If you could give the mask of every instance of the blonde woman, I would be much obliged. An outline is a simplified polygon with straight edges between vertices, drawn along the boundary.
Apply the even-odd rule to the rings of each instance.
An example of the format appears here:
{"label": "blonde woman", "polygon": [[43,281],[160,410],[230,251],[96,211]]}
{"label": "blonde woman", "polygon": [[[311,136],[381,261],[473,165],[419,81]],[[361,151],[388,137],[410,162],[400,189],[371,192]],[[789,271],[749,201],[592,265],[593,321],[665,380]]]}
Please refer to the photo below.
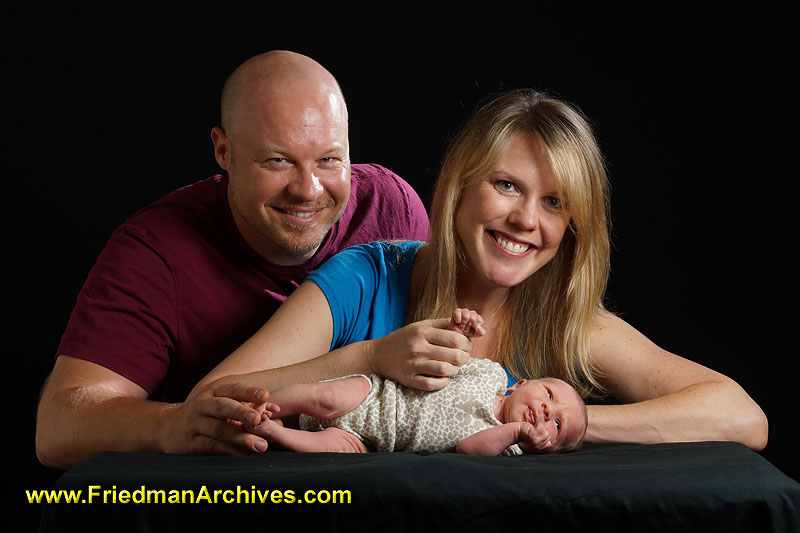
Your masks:
{"label": "blonde woman", "polygon": [[[570,105],[530,89],[503,93],[480,108],[453,141],[442,166],[431,207],[430,242],[376,243],[346,249],[309,277],[258,332],[202,380],[191,394],[213,406],[226,402],[264,402],[268,391],[292,383],[308,383],[350,374],[378,374],[413,388],[438,391],[472,357],[492,359],[506,366],[510,380],[551,376],[565,380],[584,395],[609,394],[620,404],[589,406],[586,442],[615,441],[645,443],[714,440],[739,441],[758,451],[767,444],[767,419],[759,407],[734,380],[662,349],[602,306],[609,270],[609,243],[607,216],[608,185],[602,157],[588,122]],[[473,309],[483,316],[486,335],[472,340],[447,329],[451,311],[458,307]],[[262,451],[268,443],[244,432],[235,451]],[[236,407],[236,422],[253,423],[257,412],[243,403]]]}

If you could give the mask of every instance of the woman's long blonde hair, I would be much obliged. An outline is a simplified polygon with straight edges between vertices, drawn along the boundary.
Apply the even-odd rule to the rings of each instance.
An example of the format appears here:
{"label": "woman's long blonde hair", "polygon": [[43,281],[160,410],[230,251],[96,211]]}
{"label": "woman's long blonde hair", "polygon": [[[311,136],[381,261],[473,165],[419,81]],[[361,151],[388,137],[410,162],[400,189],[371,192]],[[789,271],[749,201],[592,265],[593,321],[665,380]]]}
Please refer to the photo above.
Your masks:
{"label": "woman's long blonde hair", "polygon": [[431,233],[416,314],[416,320],[449,316],[458,305],[457,274],[465,260],[455,228],[455,220],[464,188],[473,180],[485,177],[494,170],[516,134],[527,132],[538,139],[547,155],[560,193],[566,200],[571,220],[555,258],[511,290],[499,326],[495,360],[507,365],[515,376],[527,378],[550,376],[561,378],[576,387],[583,396],[604,390],[597,380],[598,372],[592,363],[589,348],[589,334],[595,313],[601,308],[608,278],[610,249],[607,212],[609,188],[604,162],[590,125],[580,112],[566,103],[534,90],[524,89],[500,94],[481,106],[451,143],[438,178],[431,205]]}

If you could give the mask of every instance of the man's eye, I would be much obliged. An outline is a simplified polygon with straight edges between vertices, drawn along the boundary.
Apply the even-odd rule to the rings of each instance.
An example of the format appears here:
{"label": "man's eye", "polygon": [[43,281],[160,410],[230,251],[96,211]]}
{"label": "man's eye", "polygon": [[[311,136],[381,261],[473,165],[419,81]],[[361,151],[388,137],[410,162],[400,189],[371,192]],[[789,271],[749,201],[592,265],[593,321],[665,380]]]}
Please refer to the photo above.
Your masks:
{"label": "man's eye", "polygon": [[560,420],[556,419],[555,422],[555,426],[557,431],[561,431],[560,430],[561,425]]}
{"label": "man's eye", "polygon": [[289,162],[286,158],[278,157],[272,157],[274,158],[269,158],[264,161],[264,166],[275,167],[280,167],[285,165]]}
{"label": "man's eye", "polygon": [[338,165],[340,161],[340,159],[336,157],[324,157],[319,160],[319,164],[325,167],[332,167]]}

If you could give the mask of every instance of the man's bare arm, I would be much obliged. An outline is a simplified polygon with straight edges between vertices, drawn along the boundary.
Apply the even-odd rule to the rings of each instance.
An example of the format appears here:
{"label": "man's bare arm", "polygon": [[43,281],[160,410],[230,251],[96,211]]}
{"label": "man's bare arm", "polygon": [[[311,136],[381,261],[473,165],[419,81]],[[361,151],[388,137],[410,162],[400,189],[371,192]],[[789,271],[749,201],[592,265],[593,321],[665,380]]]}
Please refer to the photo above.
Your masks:
{"label": "man's bare arm", "polygon": [[38,409],[36,431],[36,453],[43,465],[59,468],[68,468],[101,451],[157,451],[177,453],[215,453],[238,454],[266,449],[265,441],[225,421],[229,419],[247,422],[249,416],[259,416],[256,411],[242,402],[263,402],[268,393],[255,387],[231,385],[219,392],[227,396],[206,397],[193,402],[171,404],[149,401],[146,391],[126,378],[97,364],[67,356],[59,356],[43,390]]}

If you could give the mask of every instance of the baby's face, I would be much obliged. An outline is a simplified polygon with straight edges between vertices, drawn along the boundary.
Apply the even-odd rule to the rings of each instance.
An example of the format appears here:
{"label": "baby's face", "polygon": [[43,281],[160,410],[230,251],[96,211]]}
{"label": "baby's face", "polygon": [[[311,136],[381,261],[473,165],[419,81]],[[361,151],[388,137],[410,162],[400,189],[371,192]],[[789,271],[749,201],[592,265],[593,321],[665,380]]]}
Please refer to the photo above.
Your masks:
{"label": "baby's face", "polygon": [[573,387],[561,380],[553,378],[521,380],[509,389],[511,393],[505,400],[503,409],[505,422],[527,422],[547,430],[550,435],[552,449],[564,448],[578,441],[583,434],[585,423],[583,401]]}

